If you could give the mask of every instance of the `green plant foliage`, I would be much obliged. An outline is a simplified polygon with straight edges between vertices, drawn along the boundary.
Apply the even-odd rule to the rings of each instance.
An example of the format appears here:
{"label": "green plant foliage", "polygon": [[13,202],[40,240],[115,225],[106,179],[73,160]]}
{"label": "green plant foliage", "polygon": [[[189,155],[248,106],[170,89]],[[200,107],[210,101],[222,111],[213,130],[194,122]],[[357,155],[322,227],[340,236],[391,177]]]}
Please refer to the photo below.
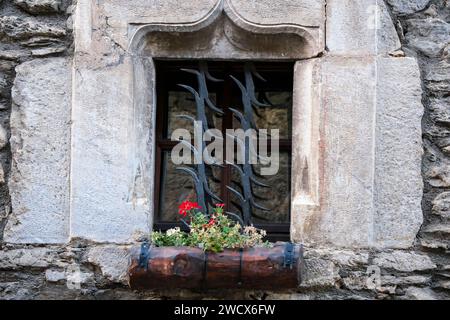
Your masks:
{"label": "green plant foliage", "polygon": [[243,227],[229,218],[224,213],[223,205],[217,205],[211,217],[208,217],[201,212],[195,210],[199,208],[191,203],[184,202],[180,207],[180,214],[190,219],[189,225],[191,229],[189,233],[181,231],[179,227],[171,229],[166,232],[153,232],[151,236],[152,244],[158,247],[171,246],[184,246],[199,247],[206,251],[216,252],[220,252],[226,249],[231,249],[264,246],[271,246],[271,244],[263,240],[266,235],[265,231],[251,226]]}

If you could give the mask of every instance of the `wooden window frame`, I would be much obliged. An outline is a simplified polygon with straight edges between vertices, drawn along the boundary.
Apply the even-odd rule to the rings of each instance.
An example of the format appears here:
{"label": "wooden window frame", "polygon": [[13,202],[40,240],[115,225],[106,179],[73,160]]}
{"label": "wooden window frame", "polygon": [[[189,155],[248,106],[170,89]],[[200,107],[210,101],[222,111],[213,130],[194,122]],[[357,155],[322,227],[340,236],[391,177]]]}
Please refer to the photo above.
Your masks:
{"label": "wooden window frame", "polygon": [[[161,220],[160,207],[161,196],[163,157],[164,152],[170,151],[179,142],[170,140],[170,137],[165,137],[168,125],[168,92],[172,89],[180,90],[175,87],[176,83],[183,83],[182,78],[175,83],[169,75],[175,72],[181,74],[180,69],[185,68],[198,69],[198,61],[193,60],[187,61],[179,61],[155,60],[157,109],[156,110],[156,146],[154,191],[154,229],[164,231],[174,227],[186,228],[183,224],[177,222]],[[232,101],[230,100],[232,87],[237,85],[228,77],[224,77],[222,84],[223,90],[219,91],[217,97],[217,105],[225,111],[222,122],[222,132],[232,127],[233,117],[232,112],[228,109]],[[294,63],[286,62],[282,62],[272,63],[257,63],[257,69],[259,73],[270,72],[287,72],[293,75],[291,79],[281,79],[277,82],[283,89],[290,87],[292,92]],[[266,230],[270,241],[289,241],[290,237],[290,223],[254,223],[255,227],[261,228]],[[208,65],[210,72],[214,75],[215,70],[220,70],[226,75],[233,74],[233,72],[242,72],[244,62],[240,63],[235,61],[208,61]],[[220,196],[227,208],[230,203],[230,195],[226,187],[231,181],[232,167],[229,165],[224,165],[221,177],[221,192]],[[288,138],[279,140],[279,152],[287,152],[290,154],[290,161],[292,161],[292,136]],[[292,178],[291,167],[289,164],[289,182]],[[289,212],[289,222],[291,218],[291,212]],[[186,77],[190,76],[186,73]]]}

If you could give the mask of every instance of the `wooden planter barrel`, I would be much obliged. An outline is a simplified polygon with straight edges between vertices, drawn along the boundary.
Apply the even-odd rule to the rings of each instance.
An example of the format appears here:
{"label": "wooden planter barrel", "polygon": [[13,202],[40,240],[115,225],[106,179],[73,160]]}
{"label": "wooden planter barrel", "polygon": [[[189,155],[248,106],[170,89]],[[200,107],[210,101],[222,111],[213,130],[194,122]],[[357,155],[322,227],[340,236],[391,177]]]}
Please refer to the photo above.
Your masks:
{"label": "wooden planter barrel", "polygon": [[129,284],[132,289],[168,289],[172,288],[189,289],[243,288],[250,289],[285,289],[296,288],[300,282],[300,277],[303,259],[301,246],[288,243],[277,243],[271,248],[253,248],[241,250],[228,250],[218,253],[204,252],[201,248],[183,247],[152,247],[145,243],[139,248],[134,248],[131,255],[128,272]]}

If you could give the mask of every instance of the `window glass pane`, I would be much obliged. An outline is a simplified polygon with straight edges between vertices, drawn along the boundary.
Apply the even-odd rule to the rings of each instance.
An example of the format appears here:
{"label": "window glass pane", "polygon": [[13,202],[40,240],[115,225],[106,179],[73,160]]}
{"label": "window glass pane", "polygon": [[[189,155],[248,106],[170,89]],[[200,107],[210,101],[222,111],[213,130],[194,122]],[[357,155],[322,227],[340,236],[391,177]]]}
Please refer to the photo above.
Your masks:
{"label": "window glass pane", "polygon": [[[177,170],[175,169],[179,166],[173,164],[170,157],[172,153],[168,152],[163,152],[163,164],[161,170],[161,186],[160,221],[178,221],[178,208],[179,204],[187,199],[191,199],[191,201],[196,201],[196,193],[191,176],[185,172]],[[205,166],[206,174],[210,191],[220,198],[221,194],[221,187],[222,171],[220,167],[214,166]],[[197,167],[193,165],[190,167],[194,169]],[[213,206],[209,206],[210,211]],[[218,199],[213,201],[217,203]]]}
{"label": "window glass pane", "polygon": [[184,115],[190,116],[196,119],[196,110],[195,103],[192,96],[189,92],[173,91],[169,91],[168,96],[168,105],[167,109],[168,115],[168,129],[166,137],[170,139],[173,131],[180,128],[186,128],[193,136],[193,127],[192,122],[186,119],[180,118],[177,116]]}
{"label": "window glass pane", "polygon": [[[193,134],[194,134],[192,121],[184,118],[180,118],[181,115],[187,115],[197,120],[197,114],[195,101],[191,93],[183,91],[168,91],[168,104],[167,108],[168,118],[168,122],[166,138],[170,139],[173,131],[180,128],[187,129],[190,133],[193,140]],[[207,119],[211,122],[208,126],[221,129],[221,118],[206,108]],[[211,100],[215,105],[216,101],[216,94],[211,92],[210,97]]]}
{"label": "window glass pane", "polygon": [[[252,212],[254,215],[252,219],[254,223],[289,223],[290,199],[290,152],[280,152],[279,169],[277,175],[267,176],[260,176],[261,165],[257,164],[253,165],[254,169],[254,173],[257,180],[269,186],[269,187],[258,186],[252,182],[253,198],[257,204],[270,210],[266,211],[261,209],[253,208]],[[232,187],[241,194],[243,193],[242,185],[240,176],[236,169],[232,169]],[[233,193],[230,193],[232,203],[229,211],[235,213],[241,213],[240,202],[237,196]]]}
{"label": "window glass pane", "polygon": [[[265,184],[270,186],[268,188],[259,186],[253,184],[254,198],[257,203],[266,208],[270,211],[264,211],[260,209],[255,209],[254,214],[261,218],[254,217],[254,223],[289,223],[290,201],[290,152],[280,152],[279,170],[276,175],[268,176],[258,176],[257,179]],[[260,171],[261,165],[254,165],[255,172],[259,175]]]}
{"label": "window glass pane", "polygon": [[[266,92],[265,96],[272,105],[265,107],[258,107],[254,108],[256,126],[260,129],[279,129],[279,135],[280,139],[289,139],[291,136],[291,117],[290,113],[292,108],[292,92]],[[261,100],[261,102],[265,100]]]}
{"label": "window glass pane", "polygon": [[161,177],[160,210],[160,221],[178,221],[178,207],[184,200],[189,199],[195,201],[196,195],[191,176],[184,172],[175,169],[177,167],[171,160],[171,152],[163,152],[163,158],[161,170]]}

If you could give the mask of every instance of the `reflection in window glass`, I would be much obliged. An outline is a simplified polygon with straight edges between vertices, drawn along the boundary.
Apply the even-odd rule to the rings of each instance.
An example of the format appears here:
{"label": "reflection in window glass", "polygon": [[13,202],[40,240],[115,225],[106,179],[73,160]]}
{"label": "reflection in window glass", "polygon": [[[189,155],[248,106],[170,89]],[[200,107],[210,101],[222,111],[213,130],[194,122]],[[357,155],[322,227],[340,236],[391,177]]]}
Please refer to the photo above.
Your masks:
{"label": "reflection in window glass", "polygon": [[161,170],[161,175],[162,179],[161,181],[160,204],[160,217],[162,221],[176,221],[178,218],[178,207],[181,202],[187,199],[196,199],[195,189],[192,182],[192,178],[187,174],[176,169],[177,166],[173,164],[170,158],[171,152],[163,152],[163,164]]}
{"label": "reflection in window glass", "polygon": [[[187,129],[190,133],[192,138],[194,133],[192,122],[184,118],[178,117],[181,115],[186,115],[196,119],[196,105],[192,94],[188,92],[182,91],[169,91],[168,96],[168,127],[166,137],[170,139],[173,131],[177,129],[182,128]],[[212,116],[207,108],[207,114],[208,120],[212,122],[211,127],[221,128],[221,119],[216,116]],[[215,104],[216,96],[213,92],[210,96],[211,101]]]}
{"label": "reflection in window glass", "polygon": [[[255,218],[254,219],[255,223],[265,223],[269,222],[284,223],[289,223],[290,201],[290,154],[287,152],[280,152],[280,159],[279,170],[277,174],[272,176],[258,176],[257,179],[267,185],[269,185],[269,188],[254,185],[253,190],[257,203],[270,210],[268,211],[264,211],[256,208],[254,211]],[[254,170],[258,175],[260,172],[261,165],[254,165]]]}
{"label": "reflection in window glass", "polygon": [[255,120],[258,128],[271,129],[280,129],[279,135],[280,139],[287,139],[291,137],[291,115],[290,113],[292,109],[292,92],[266,92],[265,96],[272,105],[271,106],[254,108]]}

